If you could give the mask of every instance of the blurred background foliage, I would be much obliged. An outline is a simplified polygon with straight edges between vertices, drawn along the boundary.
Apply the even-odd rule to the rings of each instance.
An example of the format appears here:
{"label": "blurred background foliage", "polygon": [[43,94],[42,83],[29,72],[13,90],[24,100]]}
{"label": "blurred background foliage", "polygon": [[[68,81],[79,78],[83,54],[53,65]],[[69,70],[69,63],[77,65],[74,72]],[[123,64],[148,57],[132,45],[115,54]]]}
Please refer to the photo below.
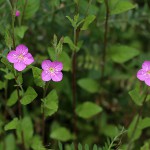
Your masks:
{"label": "blurred background foliage", "polygon": [[[90,145],[92,147],[96,143],[99,147],[103,146],[107,138],[112,138],[119,134],[122,127],[131,132],[133,131],[134,118],[140,105],[140,98],[137,103],[138,93],[144,88],[144,84],[139,90],[139,82],[136,78],[136,74],[141,65],[144,60],[149,60],[150,56],[149,50],[150,44],[150,2],[147,0],[120,0],[120,2],[116,0],[108,1],[109,5],[110,13],[108,21],[108,32],[104,80],[100,80],[102,75],[101,70],[102,56],[104,48],[105,21],[106,17],[106,10],[104,0],[27,0],[18,0],[17,4],[17,8],[22,13],[15,21],[15,35],[16,45],[22,43],[28,46],[30,51],[35,58],[34,67],[29,67],[23,72],[23,88],[25,92],[29,85],[38,93],[38,97],[31,103],[23,108],[24,115],[23,122],[24,129],[27,137],[25,140],[27,148],[30,147],[34,150],[38,150],[37,145],[42,149],[42,143],[39,136],[42,130],[41,117],[41,110],[40,105],[43,91],[41,87],[43,83],[34,82],[37,78],[37,72],[34,77],[34,71],[38,72],[38,68],[33,68],[37,67],[41,68],[40,63],[45,59],[55,60],[55,54],[52,44],[54,33],[59,39],[63,36],[64,40],[62,53],[58,56],[58,60],[63,62],[64,66],[63,72],[64,76],[62,82],[57,83],[51,82],[48,91],[49,93],[52,89],[56,89],[59,98],[59,105],[57,113],[46,119],[46,140],[47,146],[58,150],[57,141],[61,141],[66,150],[71,150],[69,146],[75,138],[78,143]],[[4,131],[4,125],[14,118],[14,123],[18,122],[15,118],[17,111],[17,105],[15,104],[17,100],[16,94],[12,95],[14,88],[14,81],[12,75],[2,62],[0,65],[0,150],[15,150],[20,148],[17,145],[20,139],[18,135],[12,131]],[[73,40],[73,28],[66,16],[74,17],[77,8],[79,15],[79,20],[83,19],[87,16],[91,15],[95,16],[94,20],[88,27],[88,29],[80,32],[77,53],[77,77],[77,107],[76,112],[77,116],[77,138],[73,132],[73,117],[72,94],[72,79],[71,75],[72,69],[72,55],[74,47]],[[0,57],[4,57],[12,46],[11,31],[11,1],[7,0],[0,0],[0,15],[1,19],[0,24]],[[146,123],[146,127],[141,128],[134,139],[133,149],[149,150],[149,141],[150,131]],[[132,133],[122,135],[122,149],[126,149],[126,146]],[[150,103],[144,106],[143,113],[144,118],[150,116]],[[5,130],[10,129],[9,124]],[[130,5],[124,5],[128,1]],[[135,88],[134,92],[128,93]],[[148,118],[147,122],[150,124]]]}

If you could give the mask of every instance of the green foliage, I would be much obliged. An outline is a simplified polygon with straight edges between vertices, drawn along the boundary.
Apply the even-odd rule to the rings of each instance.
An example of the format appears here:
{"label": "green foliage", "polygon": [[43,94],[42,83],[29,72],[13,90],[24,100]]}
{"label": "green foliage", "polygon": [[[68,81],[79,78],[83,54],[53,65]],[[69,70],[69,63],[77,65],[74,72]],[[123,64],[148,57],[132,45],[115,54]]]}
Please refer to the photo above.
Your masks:
{"label": "green foliage", "polygon": [[140,54],[138,50],[134,48],[124,45],[122,45],[118,44],[120,45],[115,45],[110,48],[110,56],[113,61],[119,63],[124,63],[130,60],[136,56],[138,56]]}
{"label": "green foliage", "polygon": [[49,48],[48,51],[50,57],[52,61],[56,61],[55,60],[59,61],[63,63],[63,70],[65,71],[69,71],[71,68],[71,60],[67,53],[64,51],[63,50],[59,57],[57,57],[53,48]]}
{"label": "green foliage", "polygon": [[80,49],[76,46],[74,44],[70,37],[66,36],[64,38],[64,43],[67,43],[72,51],[76,50],[77,51]]}
{"label": "green foliage", "polygon": [[129,94],[136,105],[141,106],[143,103],[145,96],[147,87],[145,85],[144,89],[143,87],[141,92],[141,89],[140,84],[136,84],[135,89],[134,89],[130,91],[129,90]]}
{"label": "green foliage", "polygon": [[18,99],[17,90],[14,90],[11,94],[7,102],[7,106],[11,107],[12,106],[16,103]]}
{"label": "green foliage", "polygon": [[103,110],[102,109],[101,107],[97,105],[92,102],[84,102],[84,103],[79,105],[78,107],[77,105],[76,112],[78,116],[83,118],[86,119],[90,118],[99,113]]}
{"label": "green foliage", "polygon": [[112,0],[110,3],[111,8],[110,6],[111,9],[110,10],[110,14],[114,15],[115,14],[119,14],[125,12],[134,8],[138,5],[134,4],[133,5],[130,1],[124,0]]}
{"label": "green foliage", "polygon": [[32,87],[28,87],[27,91],[26,91],[21,100],[20,99],[21,104],[25,105],[29,104],[38,96],[36,92]]}
{"label": "green foliage", "polygon": [[6,130],[4,131],[15,129],[19,126],[18,125],[19,121],[18,118],[14,118],[14,119],[7,124],[6,124],[4,128]]}
{"label": "green foliage", "polygon": [[18,7],[21,11],[22,9],[21,14],[22,16],[24,13],[24,18],[27,19],[32,18],[35,14],[39,8],[40,4],[40,0],[29,0],[31,1],[21,0],[23,1],[18,1],[17,5],[18,3]]}
{"label": "green foliage", "polygon": [[67,128],[63,127],[59,127],[55,129],[51,132],[50,137],[59,141],[65,142],[72,139],[73,137],[69,130]]}
{"label": "green foliage", "polygon": [[40,137],[36,135],[36,136],[33,137],[32,140],[31,148],[34,150],[46,150],[46,149],[43,145]]}
{"label": "green foliage", "polygon": [[56,111],[57,113],[58,107],[58,96],[56,92],[56,90],[52,90],[46,97],[42,99],[43,105],[42,104],[42,109],[44,109],[44,113],[46,117],[53,115]]}
{"label": "green foliage", "polygon": [[87,91],[91,93],[95,93],[99,92],[100,88],[99,84],[94,80],[90,78],[81,78],[83,79],[79,79],[77,82],[80,87]]}
{"label": "green foliage", "polygon": [[81,30],[87,30],[89,25],[95,20],[96,16],[94,15],[90,15],[86,17],[82,27]]}
{"label": "green foliage", "polygon": [[[138,116],[135,116],[129,127],[128,127],[128,136],[130,138],[132,137],[132,140],[134,141],[134,140],[137,140],[140,136],[142,132],[142,130],[138,127],[137,130],[135,130],[135,126],[138,118]],[[139,118],[139,121],[141,121],[141,117]],[[133,135],[134,130],[135,130],[135,132],[134,135]],[[133,137],[132,137],[133,136]]]}
{"label": "green foliage", "polygon": [[36,67],[33,67],[32,65],[32,71],[34,79],[34,83],[38,86],[42,87],[46,84],[45,83],[41,78],[42,69],[40,69]]}
{"label": "green foliage", "polygon": [[25,33],[28,29],[28,27],[26,26],[19,26],[21,27],[16,27],[15,30],[16,35],[22,39],[24,37]]}
{"label": "green foliage", "polygon": [[29,147],[31,145],[31,141],[33,137],[33,131],[34,133],[33,126],[31,118],[26,116],[27,117],[25,117],[21,120],[19,120],[19,123],[17,127],[17,135],[18,139],[20,142],[21,144],[22,138],[22,132],[24,136],[24,139],[26,147]]}

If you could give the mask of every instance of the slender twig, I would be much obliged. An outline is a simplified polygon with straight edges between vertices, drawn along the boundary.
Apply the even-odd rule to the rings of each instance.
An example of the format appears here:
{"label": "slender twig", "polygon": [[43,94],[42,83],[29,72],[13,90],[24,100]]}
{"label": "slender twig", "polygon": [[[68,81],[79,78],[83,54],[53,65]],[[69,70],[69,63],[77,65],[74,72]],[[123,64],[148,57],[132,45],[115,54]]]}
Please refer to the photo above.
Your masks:
{"label": "slender twig", "polygon": [[[12,3],[12,34],[13,44],[13,48],[14,50],[16,46],[15,45],[15,32],[14,28],[15,18],[16,2],[17,1],[13,0]],[[19,119],[22,120],[22,112],[21,103],[20,102],[21,98],[19,90],[19,86],[21,85],[18,85],[17,80],[18,76],[16,74],[15,76],[15,71],[12,73],[14,73],[15,81],[17,85],[17,89],[18,103],[18,109]],[[23,150],[26,150],[24,138],[24,134],[22,130],[21,133],[21,137]]]}
{"label": "slender twig", "polygon": [[[19,88],[20,84],[19,86],[17,80],[18,76],[14,74],[15,78],[15,81],[17,85],[17,89],[18,103],[18,109],[19,119],[22,120],[23,114],[22,113],[22,109],[20,99],[21,101],[20,90]],[[24,137],[24,133],[22,129],[21,133],[21,137],[23,150],[26,150]]]}
{"label": "slender twig", "polygon": [[12,6],[13,7],[12,12],[12,36],[13,44],[13,48],[14,50],[16,46],[15,45],[15,32],[14,28],[15,18],[15,13],[14,15],[15,11],[14,13],[15,8],[16,7]]}
{"label": "slender twig", "polygon": [[[76,106],[76,56],[77,58],[76,53],[76,48],[73,52],[72,57],[72,93],[73,107],[73,117],[74,115],[73,120],[73,128],[75,136],[77,137],[77,117],[75,112]],[[79,29],[74,29],[74,45],[77,46],[79,34],[80,33],[80,29],[78,28]],[[75,149],[77,149],[77,145],[75,142]]]}
{"label": "slender twig", "polygon": [[25,0],[25,4],[24,5],[22,14],[21,23],[23,23],[25,15],[26,8],[27,6],[28,0]]}
{"label": "slender twig", "polygon": [[105,67],[106,57],[107,43],[108,30],[108,26],[109,14],[109,9],[108,0],[104,0],[105,5],[106,9],[106,15],[105,24],[104,39],[104,45],[102,57],[101,72],[102,73],[101,77],[102,81],[104,76],[105,71]]}
{"label": "slender twig", "polygon": [[92,0],[89,0],[88,4],[87,9],[84,16],[86,17],[88,14],[88,12],[92,2]]}
{"label": "slender twig", "polygon": [[[45,144],[45,114],[44,107],[43,105],[42,119],[42,129],[43,127],[42,134],[43,144]],[[43,89],[43,98],[45,98],[48,88],[49,84],[49,82],[46,82],[46,83]]]}
{"label": "slender twig", "polygon": [[137,129],[140,119],[140,118],[142,114],[143,107],[146,101],[148,94],[148,93],[147,91],[145,98],[144,96],[143,104],[140,108],[138,114],[137,119],[135,123],[135,125],[133,129],[133,131],[131,135],[130,141],[127,147],[127,150],[131,150],[130,149],[132,145],[133,139]]}

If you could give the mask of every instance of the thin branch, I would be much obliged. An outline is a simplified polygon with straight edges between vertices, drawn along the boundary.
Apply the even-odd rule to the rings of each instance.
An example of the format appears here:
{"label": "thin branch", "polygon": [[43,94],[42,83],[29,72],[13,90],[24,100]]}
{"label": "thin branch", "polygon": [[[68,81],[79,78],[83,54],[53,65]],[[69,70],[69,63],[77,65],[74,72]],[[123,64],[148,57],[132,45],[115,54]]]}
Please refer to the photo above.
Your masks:
{"label": "thin branch", "polygon": [[24,4],[22,16],[21,21],[21,25],[23,23],[25,15],[26,8],[27,6],[28,0],[25,0],[25,4]]}
{"label": "thin branch", "polygon": [[136,122],[135,121],[135,125],[133,131],[131,135],[130,141],[128,145],[127,150],[130,150],[132,145],[132,142],[134,141],[132,141],[136,132],[140,119],[141,115],[142,115],[142,111],[148,95],[148,93],[147,91],[145,98],[144,96],[143,104],[139,110]]}
{"label": "thin branch", "polygon": [[107,43],[108,31],[108,27],[109,13],[109,9],[108,0],[104,0],[105,5],[106,9],[106,14],[105,25],[104,40],[104,45],[102,57],[101,72],[102,72],[101,79],[103,80],[104,75],[105,71],[105,67],[106,57]]}

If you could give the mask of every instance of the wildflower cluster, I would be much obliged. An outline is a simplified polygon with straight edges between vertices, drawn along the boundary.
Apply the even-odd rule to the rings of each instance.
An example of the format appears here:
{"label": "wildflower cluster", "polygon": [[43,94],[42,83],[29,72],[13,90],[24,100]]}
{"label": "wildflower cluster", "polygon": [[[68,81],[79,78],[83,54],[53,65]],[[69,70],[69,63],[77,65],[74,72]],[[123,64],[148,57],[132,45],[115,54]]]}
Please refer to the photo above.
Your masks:
{"label": "wildflower cluster", "polygon": [[[9,62],[14,64],[14,68],[18,71],[23,71],[26,67],[34,62],[34,59],[32,55],[28,52],[28,48],[25,45],[21,44],[17,46],[15,50],[12,50],[8,53],[7,58]],[[57,61],[52,62],[49,60],[44,60],[41,65],[43,70],[41,76],[42,80],[44,81],[48,81],[52,80],[56,82],[58,82],[62,80],[63,76],[62,72],[61,72],[63,68],[63,64],[61,62],[57,62]]]}

